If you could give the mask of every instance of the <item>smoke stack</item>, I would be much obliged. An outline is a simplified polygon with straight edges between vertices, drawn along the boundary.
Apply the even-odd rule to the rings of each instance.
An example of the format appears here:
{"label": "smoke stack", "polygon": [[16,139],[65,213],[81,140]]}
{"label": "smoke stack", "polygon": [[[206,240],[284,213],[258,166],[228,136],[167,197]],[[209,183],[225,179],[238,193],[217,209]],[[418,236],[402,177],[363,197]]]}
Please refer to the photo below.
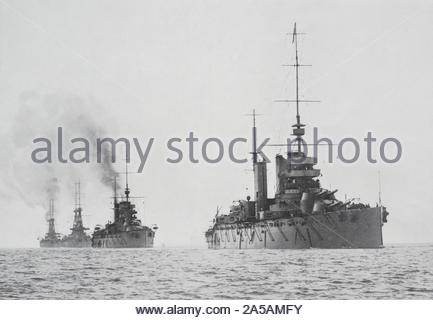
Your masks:
{"label": "smoke stack", "polygon": [[257,211],[263,211],[267,209],[267,169],[265,161],[261,161],[254,164],[254,177],[255,195],[256,207]]}

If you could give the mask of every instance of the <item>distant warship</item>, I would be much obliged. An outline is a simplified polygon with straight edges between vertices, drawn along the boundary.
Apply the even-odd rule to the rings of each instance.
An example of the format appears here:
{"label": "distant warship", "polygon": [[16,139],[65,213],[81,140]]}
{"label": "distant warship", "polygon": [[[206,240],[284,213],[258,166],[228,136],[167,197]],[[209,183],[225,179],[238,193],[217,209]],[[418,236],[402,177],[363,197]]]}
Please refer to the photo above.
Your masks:
{"label": "distant warship", "polygon": [[337,190],[332,191],[321,187],[319,180],[320,170],[313,168],[318,159],[306,155],[301,150],[302,137],[305,133],[305,125],[300,122],[299,103],[306,100],[299,100],[298,89],[298,69],[300,65],[298,59],[296,23],[292,36],[295,44],[296,60],[294,65],[296,72],[296,105],[297,109],[296,122],[293,126],[293,134],[296,138],[297,150],[288,149],[286,158],[281,155],[276,155],[276,178],[277,190],[274,198],[267,198],[267,174],[266,163],[263,159],[259,162],[256,145],[257,137],[257,131],[255,123],[255,111],[253,115],[253,160],[255,199],[239,200],[232,205],[228,214],[220,215],[218,209],[213,224],[204,235],[210,249],[236,248],[242,249],[247,248],[297,249],[310,248],[379,248],[383,246],[382,227],[388,214],[379,197],[379,204],[374,207],[360,203],[355,203],[351,200],[343,202],[336,199],[335,194]]}
{"label": "distant warship", "polygon": [[128,184],[127,172],[126,177],[125,198],[121,197],[121,201],[118,202],[116,188],[117,190],[116,179],[114,181],[114,222],[108,222],[103,229],[101,226],[96,226],[92,238],[92,247],[99,248],[152,248],[157,227],[155,226],[152,228],[142,225],[141,221],[137,217],[137,212],[135,209],[135,205],[130,202],[130,190]]}
{"label": "distant warship", "polygon": [[60,235],[55,231],[54,207],[54,200],[50,198],[49,203],[49,210],[46,215],[46,219],[48,223],[48,232],[46,233],[44,238],[40,240],[40,247],[47,248],[60,247],[61,245]]}
{"label": "distant warship", "polygon": [[61,245],[59,246],[66,247],[80,248],[87,247],[91,247],[91,237],[86,234],[86,230],[90,229],[83,227],[82,212],[81,203],[80,182],[75,184],[75,204],[73,225],[71,229],[72,233],[66,236],[61,239]]}

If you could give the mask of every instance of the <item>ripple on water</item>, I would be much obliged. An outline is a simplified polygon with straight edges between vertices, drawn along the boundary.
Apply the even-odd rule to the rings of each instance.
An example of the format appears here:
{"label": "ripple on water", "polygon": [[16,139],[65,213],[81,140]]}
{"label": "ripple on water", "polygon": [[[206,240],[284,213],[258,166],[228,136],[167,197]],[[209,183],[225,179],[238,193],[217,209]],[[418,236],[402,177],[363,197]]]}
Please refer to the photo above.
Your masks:
{"label": "ripple on water", "polygon": [[7,299],[357,299],[433,299],[433,245],[407,246],[390,246],[380,250],[239,250],[164,249],[98,250],[88,249],[76,250],[64,249],[46,250],[34,249],[0,250],[1,265],[0,272],[0,299]]}

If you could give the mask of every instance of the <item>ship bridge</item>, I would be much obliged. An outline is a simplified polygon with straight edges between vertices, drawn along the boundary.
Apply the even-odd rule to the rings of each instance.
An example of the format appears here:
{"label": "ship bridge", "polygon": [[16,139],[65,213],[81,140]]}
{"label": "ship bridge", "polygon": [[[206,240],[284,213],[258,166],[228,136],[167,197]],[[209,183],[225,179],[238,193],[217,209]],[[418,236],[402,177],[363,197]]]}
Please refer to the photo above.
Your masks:
{"label": "ship bridge", "polygon": [[313,157],[293,156],[289,156],[289,160],[285,158],[281,155],[276,155],[276,169],[277,177],[288,178],[301,178],[299,177],[314,178],[320,176],[320,169],[314,169],[313,167],[317,162],[317,158]]}

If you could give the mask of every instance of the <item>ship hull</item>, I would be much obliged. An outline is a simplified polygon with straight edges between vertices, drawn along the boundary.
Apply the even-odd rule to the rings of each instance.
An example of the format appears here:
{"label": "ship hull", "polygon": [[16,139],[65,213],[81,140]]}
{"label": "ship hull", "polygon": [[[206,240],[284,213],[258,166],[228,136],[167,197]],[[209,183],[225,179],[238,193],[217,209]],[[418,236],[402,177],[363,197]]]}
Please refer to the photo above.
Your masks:
{"label": "ship hull", "polygon": [[113,234],[93,236],[92,240],[92,247],[97,248],[153,248],[154,236],[154,232],[145,230],[141,230],[139,231],[126,231]]}
{"label": "ship hull", "polygon": [[62,240],[61,245],[61,247],[70,248],[87,248],[92,246],[92,243],[90,239],[86,239],[84,240]]}
{"label": "ship hull", "polygon": [[209,249],[292,249],[325,248],[333,249],[340,248],[379,248],[383,246],[382,233],[382,219],[381,208],[368,208],[337,211],[324,214],[314,214],[304,217],[285,218],[248,223],[228,224],[219,225],[205,233]]}
{"label": "ship hull", "polygon": [[61,247],[61,243],[60,240],[41,240],[40,243],[40,247],[43,248],[57,248]]}

